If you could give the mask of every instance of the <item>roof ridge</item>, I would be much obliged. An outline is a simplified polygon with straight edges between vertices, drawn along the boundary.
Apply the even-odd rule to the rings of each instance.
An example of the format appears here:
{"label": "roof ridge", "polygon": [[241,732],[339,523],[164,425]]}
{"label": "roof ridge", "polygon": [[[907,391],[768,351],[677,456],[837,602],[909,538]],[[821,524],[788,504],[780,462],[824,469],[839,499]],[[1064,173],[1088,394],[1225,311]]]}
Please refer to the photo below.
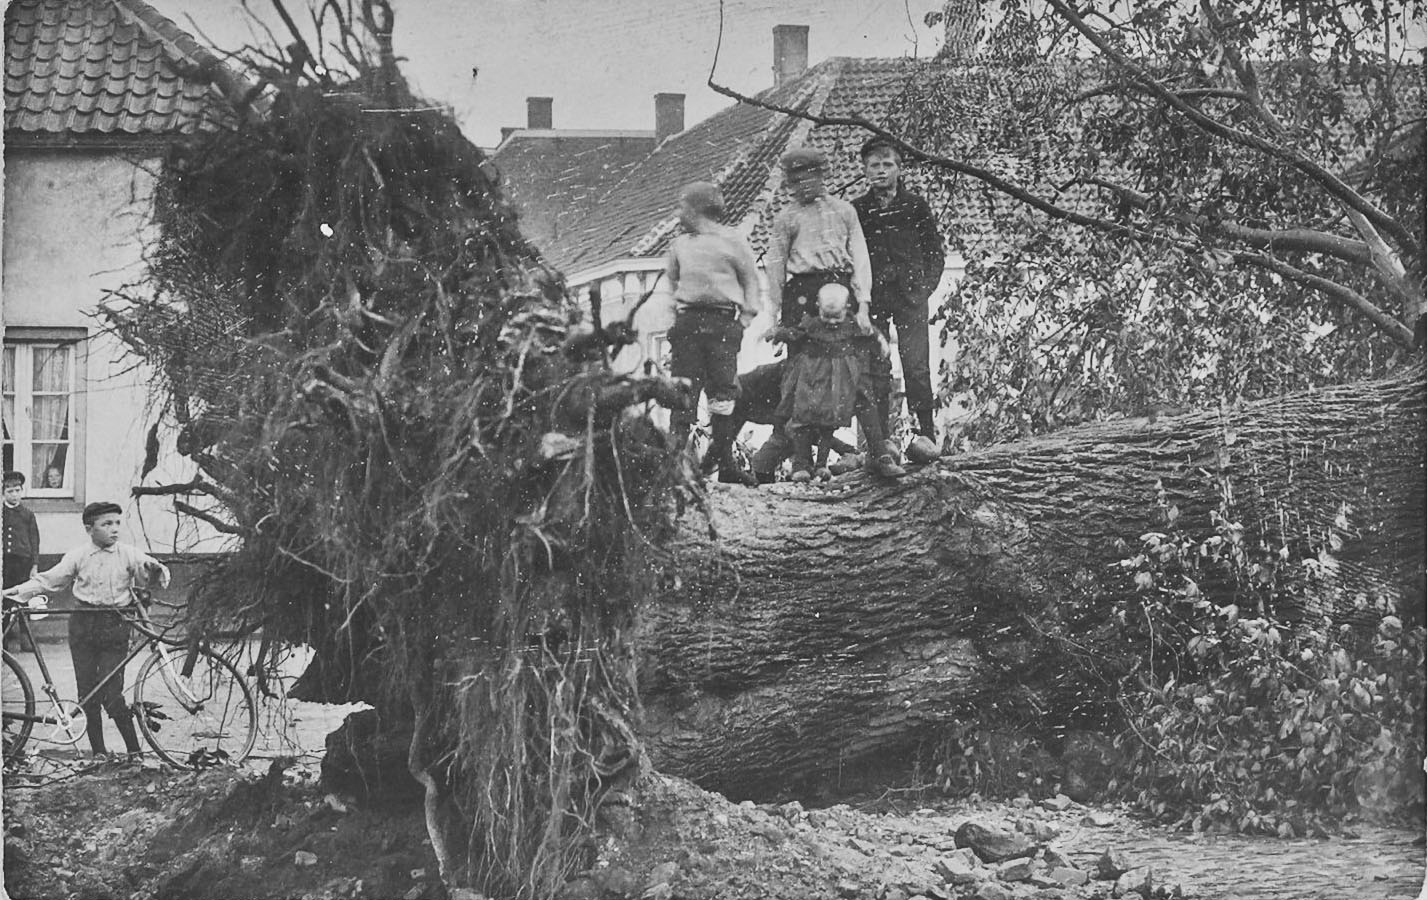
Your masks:
{"label": "roof ridge", "polygon": [[176,63],[181,77],[198,77],[214,86],[235,105],[256,85],[178,25],[173,20],[142,0],[108,0],[119,14],[137,27],[148,37],[158,43],[171,62]]}
{"label": "roof ridge", "polygon": [[[809,69],[805,74],[807,86],[796,92],[788,106],[795,109],[802,103],[824,102],[843,67],[828,64],[842,58],[831,58]],[[730,176],[744,165],[749,157],[764,149],[766,141],[777,133],[781,113],[770,118],[762,139],[740,147],[738,153],[714,174],[713,181],[722,189]],[[640,256],[659,246],[667,235],[678,225],[678,214],[671,214],[652,225],[639,240],[630,245],[629,255]],[[776,177],[770,179],[775,191],[781,182],[781,168],[775,166]],[[741,220],[737,227],[741,233],[749,232]],[[774,87],[760,93],[760,97],[778,89]],[[834,73],[829,77],[825,77],[828,70]],[[819,100],[819,89],[822,95]]]}
{"label": "roof ridge", "polygon": [[[848,66],[848,61],[853,57],[831,57],[809,70],[809,96],[807,106],[804,111],[811,115],[820,115],[833,89]],[[763,186],[754,199],[738,227],[750,238],[772,206],[771,200],[777,197],[786,180],[786,174],[781,166],[775,162]],[[798,119],[784,142],[784,147],[805,145],[817,123],[807,119]],[[776,132],[781,122],[775,117],[770,123],[769,133]],[[789,104],[790,108],[797,108],[795,104]]]}

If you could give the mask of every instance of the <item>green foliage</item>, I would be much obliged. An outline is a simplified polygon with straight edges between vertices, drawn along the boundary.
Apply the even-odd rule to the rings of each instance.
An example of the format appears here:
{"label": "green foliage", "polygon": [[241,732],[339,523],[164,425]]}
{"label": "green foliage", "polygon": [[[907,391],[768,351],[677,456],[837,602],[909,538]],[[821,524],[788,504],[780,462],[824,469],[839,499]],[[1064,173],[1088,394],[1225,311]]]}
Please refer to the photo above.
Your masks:
{"label": "green foliage", "polygon": [[[1421,812],[1421,762],[1424,752],[1424,655],[1427,633],[1420,625],[1406,626],[1383,599],[1364,612],[1377,620],[1375,628],[1311,616],[1294,622],[1275,612],[1303,581],[1321,576],[1321,568],[1333,564],[1332,546],[1323,546],[1316,557],[1292,562],[1287,548],[1248,547],[1243,528],[1225,512],[1217,517],[1215,533],[1199,540],[1174,529],[1143,535],[1141,552],[1122,564],[1140,591],[1136,600],[1120,603],[1117,615],[1128,631],[1150,639],[1150,652],[1127,680],[1124,699],[1127,729],[1117,741],[1132,761],[1122,785],[1144,809],[1196,830],[1224,830],[1292,836],[1323,832],[1352,814]],[[1212,583],[1236,602],[1210,603],[1200,585]]]}
{"label": "green foliage", "polygon": [[[950,346],[942,390],[963,408],[960,438],[972,446],[1082,421],[1236,402],[1383,373],[1406,357],[1406,335],[1423,311],[1422,70],[1410,26],[1418,5],[1387,9],[1368,2],[1287,4],[1151,2],[1076,6],[1088,29],[1108,42],[1103,51],[1047,4],[1006,0],[981,5],[982,28],[965,22],[977,6],[953,2],[937,20],[957,32],[955,52],[916,71],[883,120],[887,128],[925,152],[971,165],[1094,225],[1057,220],[977,178],[940,164],[923,167],[926,187],[952,229],[948,242],[966,259],[966,275],[942,310]],[[1355,220],[1354,199],[1382,213],[1369,225]],[[1405,268],[1368,253],[1368,242],[1378,240]],[[969,51],[964,37],[984,34]]]}

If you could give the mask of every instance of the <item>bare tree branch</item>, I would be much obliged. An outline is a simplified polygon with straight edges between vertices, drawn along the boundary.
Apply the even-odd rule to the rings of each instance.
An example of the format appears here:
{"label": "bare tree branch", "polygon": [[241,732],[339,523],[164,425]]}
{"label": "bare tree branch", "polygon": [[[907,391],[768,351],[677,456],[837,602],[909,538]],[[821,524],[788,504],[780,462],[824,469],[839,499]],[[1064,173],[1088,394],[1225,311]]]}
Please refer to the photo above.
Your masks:
{"label": "bare tree branch", "polygon": [[1315,161],[1294,149],[1276,144],[1223,123],[1182,100],[1142,68],[1113,47],[1104,37],[1093,29],[1063,0],[1048,0],[1052,7],[1068,21],[1108,59],[1165,102],[1206,132],[1282,160],[1310,177],[1345,205],[1362,213],[1373,225],[1392,238],[1407,254],[1415,257],[1421,251],[1408,229]]}
{"label": "bare tree branch", "polygon": [[905,157],[973,178],[1055,219],[1070,222],[1119,236],[1146,241],[1181,243],[1174,237],[1064,208],[1035,195],[1027,190],[984,169],[921,149],[863,117],[825,116],[751,97],[717,83],[711,71],[707,84],[711,89],[740,103],[798,118],[823,126],[843,126],[861,128],[896,145]]}
{"label": "bare tree branch", "polygon": [[1316,290],[1357,310],[1403,347],[1410,349],[1413,345],[1413,333],[1409,328],[1357,292],[1337,282],[1305,271],[1267,254],[1260,253],[1238,252],[1232,254],[1236,260],[1276,273],[1288,280]]}
{"label": "bare tree branch", "polygon": [[[1230,238],[1252,248],[1273,251],[1320,253],[1343,261],[1367,266],[1373,264],[1373,254],[1367,242],[1310,228],[1265,229],[1248,226],[1232,221],[1212,220],[1207,217],[1182,214],[1173,218],[1180,224]],[[1085,184],[1111,191],[1124,203],[1138,210],[1148,209],[1151,197],[1132,188],[1097,177],[1084,176],[1057,186],[1057,190],[1063,191],[1077,184]]]}
{"label": "bare tree branch", "polygon": [[174,499],[173,506],[176,511],[205,522],[220,533],[242,536],[248,534],[245,530],[224,521],[209,512],[199,509],[181,500]]}
{"label": "bare tree branch", "polygon": [[1411,322],[1424,312],[1425,303],[1422,291],[1410,281],[1400,258],[1365,217],[1353,210],[1347,210],[1349,219],[1362,237],[1370,251],[1373,272],[1377,275],[1379,280],[1400,300],[1405,320]]}
{"label": "bare tree branch", "polygon": [[1264,102],[1256,70],[1250,62],[1244,59],[1238,48],[1222,38],[1223,24],[1213,9],[1210,0],[1200,0],[1200,10],[1219,42],[1222,49],[1244,88],[1244,96],[1243,101],[1267,128],[1276,135],[1285,135],[1286,129],[1276,116],[1269,110]]}
{"label": "bare tree branch", "polygon": [[213,495],[212,488],[200,477],[195,477],[192,481],[184,483],[177,483],[154,486],[135,485],[131,489],[131,496],[135,497],[152,496],[164,496],[198,494]]}

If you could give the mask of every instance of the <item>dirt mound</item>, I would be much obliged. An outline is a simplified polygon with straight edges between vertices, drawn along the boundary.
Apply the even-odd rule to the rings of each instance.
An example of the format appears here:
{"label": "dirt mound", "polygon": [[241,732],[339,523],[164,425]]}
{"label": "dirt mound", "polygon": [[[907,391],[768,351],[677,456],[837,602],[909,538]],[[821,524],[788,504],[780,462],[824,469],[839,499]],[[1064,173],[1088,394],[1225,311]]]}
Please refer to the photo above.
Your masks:
{"label": "dirt mound", "polygon": [[[1074,900],[1112,896],[1119,881],[1129,897],[1171,897],[1176,886],[1194,900],[1247,896],[1259,898],[1387,898],[1413,896],[1423,880],[1420,830],[1366,828],[1329,840],[1192,836],[1153,828],[1112,807],[1087,808],[1068,799],[905,803],[890,800],[806,809],[796,802],[774,805],[738,804],[679,779],[651,773],[603,805],[588,854],[589,866],[564,886],[560,900],[712,900],[824,898]],[[389,801],[364,805],[318,788],[315,766],[273,766],[265,772],[225,769],[183,774],[150,762],[114,762],[7,779],[5,786],[5,889],[15,900],[236,900],[424,900],[445,900],[419,805]],[[478,900],[472,892],[457,891],[458,900]]]}

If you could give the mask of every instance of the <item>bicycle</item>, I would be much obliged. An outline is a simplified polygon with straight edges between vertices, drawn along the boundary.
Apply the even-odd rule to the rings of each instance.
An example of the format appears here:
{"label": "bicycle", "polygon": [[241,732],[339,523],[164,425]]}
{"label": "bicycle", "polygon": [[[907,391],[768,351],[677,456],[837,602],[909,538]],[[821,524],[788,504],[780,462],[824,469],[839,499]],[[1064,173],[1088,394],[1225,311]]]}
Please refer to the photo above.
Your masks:
{"label": "bicycle", "polygon": [[61,700],[42,650],[29,625],[34,614],[82,615],[102,611],[86,609],[65,610],[35,609],[7,599],[4,609],[3,635],[8,638],[13,631],[30,639],[43,681],[41,687],[49,708],[42,714],[29,674],[14,655],[4,650],[0,702],[3,707],[3,759],[5,767],[20,759],[27,743],[75,744],[86,734],[84,705],[143,652],[149,651],[134,680],[131,707],[137,727],[150,747],[164,760],[183,769],[196,769],[222,762],[239,763],[252,751],[257,735],[257,709],[251,688],[235,666],[204,642],[171,637],[149,617],[148,606],[155,601],[144,592],[135,591],[136,602],[123,610],[130,629],[142,638],[132,644],[127,656],[84,696],[75,701]]}

